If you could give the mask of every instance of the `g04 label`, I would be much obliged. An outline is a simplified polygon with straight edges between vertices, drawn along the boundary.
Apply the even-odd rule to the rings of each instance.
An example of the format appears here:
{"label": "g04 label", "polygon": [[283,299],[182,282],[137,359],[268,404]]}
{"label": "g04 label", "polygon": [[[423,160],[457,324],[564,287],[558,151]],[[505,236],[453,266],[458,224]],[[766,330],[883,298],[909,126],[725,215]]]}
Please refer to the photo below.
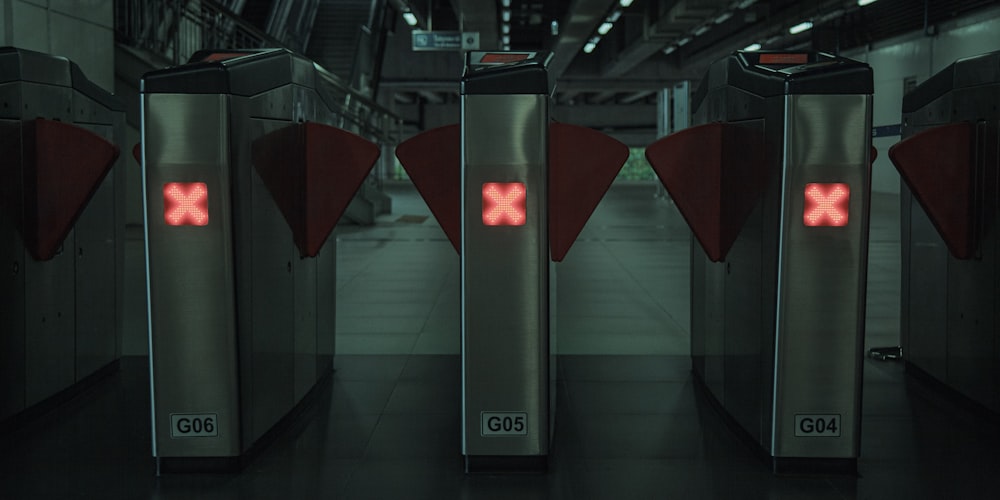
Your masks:
{"label": "g04 label", "polygon": [[198,414],[188,413],[186,414],[170,414],[170,434],[171,438],[203,437],[214,437],[218,436],[218,419],[217,414],[213,413]]}
{"label": "g04 label", "polygon": [[799,437],[841,437],[841,414],[796,414],[794,418],[794,436]]}
{"label": "g04 label", "polygon": [[481,436],[514,436],[527,435],[528,423],[526,412],[481,412]]}

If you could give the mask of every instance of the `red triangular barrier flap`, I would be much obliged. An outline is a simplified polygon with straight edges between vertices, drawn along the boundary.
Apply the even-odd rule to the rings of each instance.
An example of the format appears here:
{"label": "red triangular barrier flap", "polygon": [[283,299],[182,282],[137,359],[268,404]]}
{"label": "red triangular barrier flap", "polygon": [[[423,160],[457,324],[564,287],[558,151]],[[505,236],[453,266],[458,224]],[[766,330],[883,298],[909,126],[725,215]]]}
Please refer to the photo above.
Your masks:
{"label": "red triangular barrier flap", "polygon": [[278,129],[255,140],[251,146],[254,165],[291,229],[295,243],[303,257],[315,257],[373,166],[380,153],[377,145],[353,133],[319,123],[305,122]]}
{"label": "red triangular barrier flap", "polygon": [[761,130],[725,123],[710,123],[689,128],[664,137],[650,145],[646,150],[647,159],[674,201],[707,255],[714,263],[724,260],[747,218],[760,199],[768,177],[764,160],[764,139]]}
{"label": "red triangular barrier flap", "polygon": [[118,147],[93,132],[71,124],[39,118],[22,124],[23,170],[23,217],[22,236],[29,251],[36,260],[45,261],[53,257],[120,154]]}
{"label": "red triangular barrier flap", "polygon": [[457,124],[432,129],[414,136],[398,145],[396,149],[396,155],[412,181],[456,250],[460,252],[461,224],[461,160],[460,153],[461,143],[460,128]]}
{"label": "red triangular barrier flap", "polygon": [[961,122],[936,127],[919,132],[892,146],[888,154],[890,159],[942,237],[953,256],[959,259],[968,259],[974,255],[976,244],[973,228],[974,209],[973,188],[975,167],[974,158],[975,135],[972,123]]}
{"label": "red triangular barrier flap", "polygon": [[589,128],[561,123],[553,123],[549,125],[548,223],[549,242],[552,260],[557,262],[563,259],[629,156],[629,150],[626,145],[600,132]]}

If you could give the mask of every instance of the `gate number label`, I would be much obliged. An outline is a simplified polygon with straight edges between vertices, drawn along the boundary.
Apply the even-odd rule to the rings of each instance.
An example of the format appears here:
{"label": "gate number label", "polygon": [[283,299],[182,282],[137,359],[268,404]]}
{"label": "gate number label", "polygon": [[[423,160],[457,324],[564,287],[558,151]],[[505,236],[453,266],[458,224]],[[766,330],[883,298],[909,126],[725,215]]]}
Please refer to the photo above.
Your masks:
{"label": "gate number label", "polygon": [[203,437],[214,437],[218,436],[218,419],[217,414],[213,413],[197,414],[170,414],[170,434],[171,438]]}
{"label": "gate number label", "polygon": [[796,414],[794,418],[795,427],[793,432],[795,437],[841,437],[841,414]]}
{"label": "gate number label", "polygon": [[481,436],[516,436],[527,435],[527,412],[481,412]]}

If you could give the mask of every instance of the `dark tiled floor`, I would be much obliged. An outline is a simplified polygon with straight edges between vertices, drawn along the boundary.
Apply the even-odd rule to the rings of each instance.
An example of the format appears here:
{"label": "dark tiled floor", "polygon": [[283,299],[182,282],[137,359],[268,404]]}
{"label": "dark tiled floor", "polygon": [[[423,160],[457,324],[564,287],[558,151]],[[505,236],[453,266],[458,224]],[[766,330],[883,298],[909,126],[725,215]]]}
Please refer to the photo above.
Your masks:
{"label": "dark tiled floor", "polygon": [[[395,212],[370,228],[340,227],[337,372],[313,405],[239,474],[173,474],[156,477],[150,455],[148,372],[145,357],[125,357],[120,372],[19,432],[0,438],[0,499],[70,498],[241,499],[308,498],[726,498],[901,498],[992,498],[1000,485],[1000,432],[995,422],[964,408],[904,373],[901,364],[866,360],[862,451],[858,477],[776,477],[756,454],[729,429],[690,376],[687,262],[691,246],[687,231],[669,202],[654,198],[652,186],[614,186],[558,270],[559,377],[556,432],[547,475],[464,475],[459,444],[458,258],[433,219],[419,223],[401,216],[430,214],[408,186],[395,187]],[[869,286],[868,345],[896,345],[898,336],[898,210],[894,196],[875,197]]]}

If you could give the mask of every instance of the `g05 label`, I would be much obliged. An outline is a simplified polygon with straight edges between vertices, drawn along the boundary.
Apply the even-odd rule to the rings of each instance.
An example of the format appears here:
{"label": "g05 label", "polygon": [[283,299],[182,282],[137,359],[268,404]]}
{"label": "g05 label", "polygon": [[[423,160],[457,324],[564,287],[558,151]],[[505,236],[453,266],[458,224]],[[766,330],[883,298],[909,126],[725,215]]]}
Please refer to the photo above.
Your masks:
{"label": "g05 label", "polygon": [[218,436],[218,418],[216,413],[207,413],[203,414],[170,414],[170,438],[205,437],[214,437]]}
{"label": "g05 label", "polygon": [[481,412],[481,436],[516,436],[527,435],[527,431],[528,421],[526,412]]}

